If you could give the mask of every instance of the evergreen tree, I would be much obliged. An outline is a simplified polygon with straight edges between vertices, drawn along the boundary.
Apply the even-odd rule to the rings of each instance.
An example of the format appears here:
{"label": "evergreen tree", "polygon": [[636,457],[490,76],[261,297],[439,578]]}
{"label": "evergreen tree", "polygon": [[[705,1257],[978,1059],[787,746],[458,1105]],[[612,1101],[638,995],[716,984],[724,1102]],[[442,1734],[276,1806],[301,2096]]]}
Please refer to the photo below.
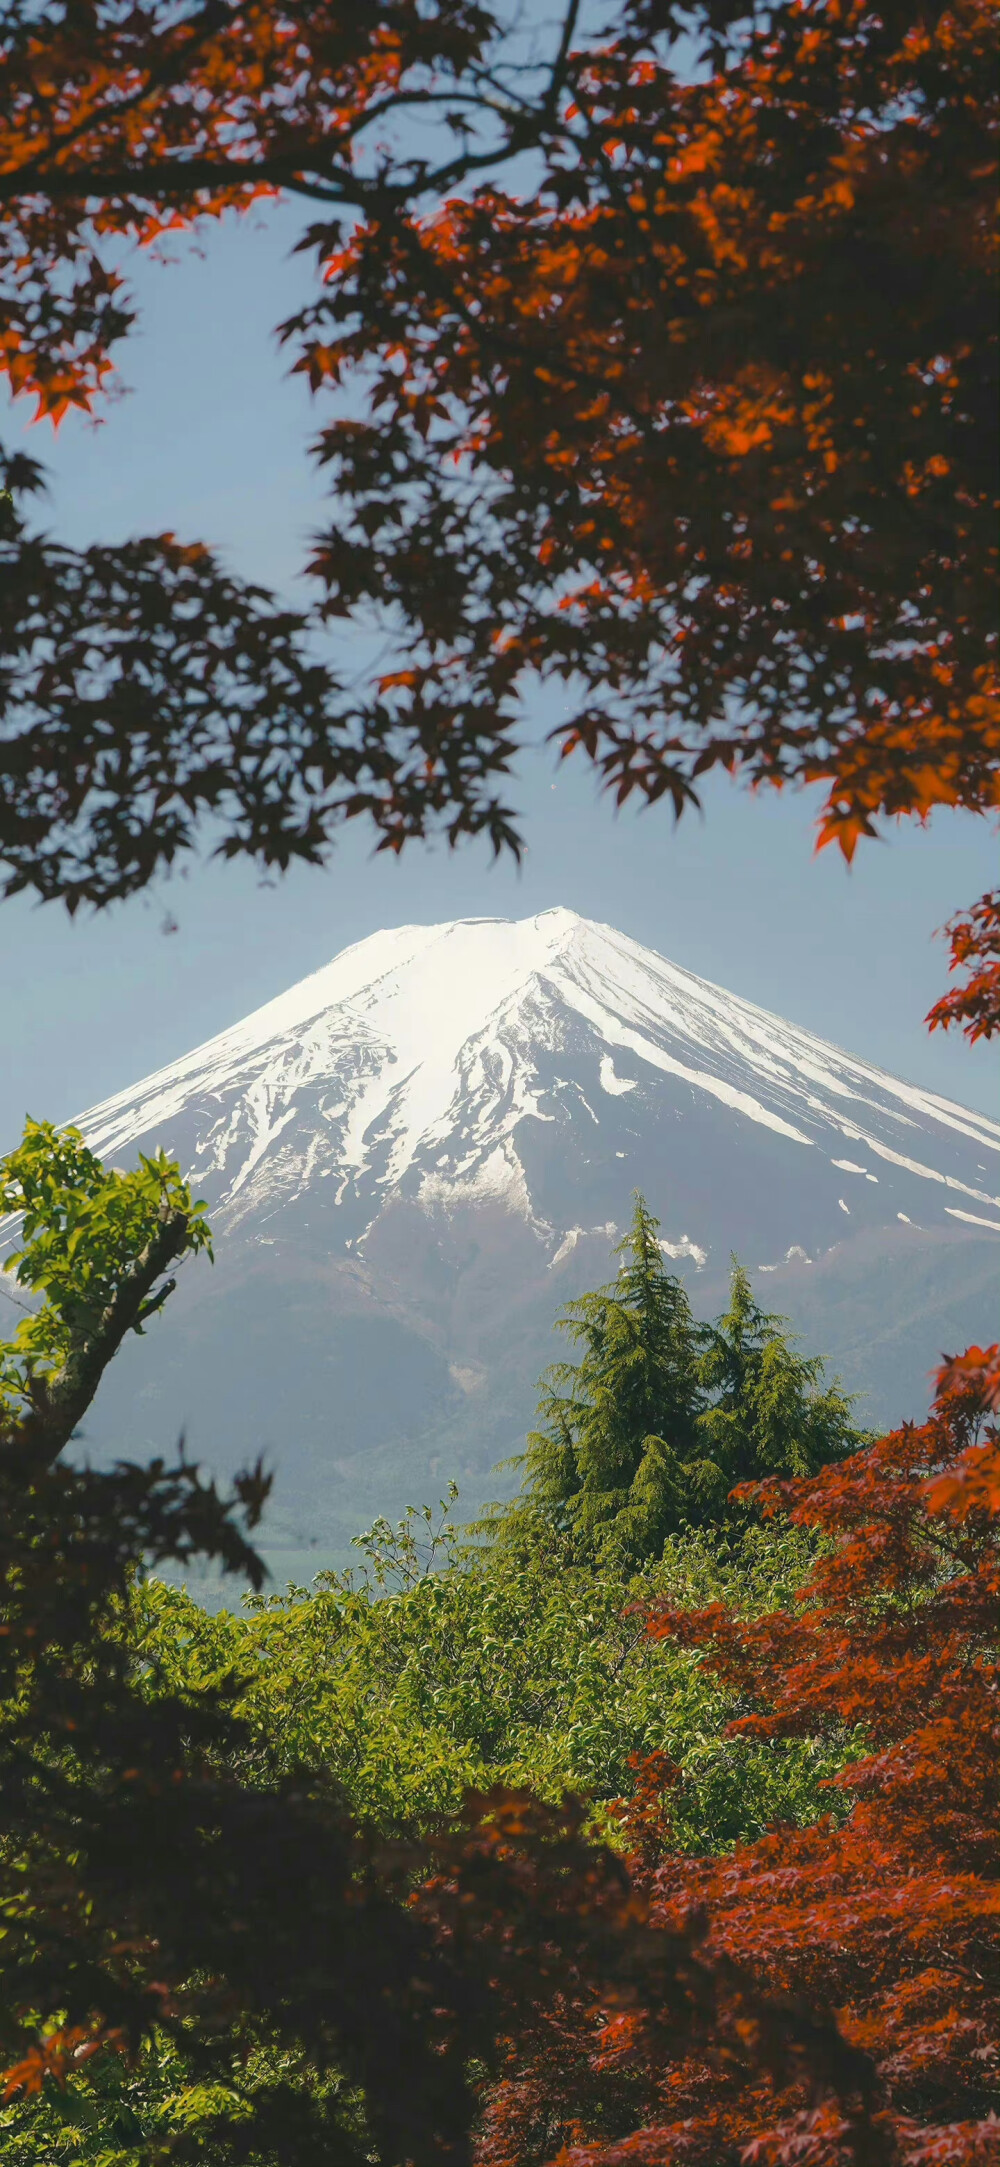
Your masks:
{"label": "evergreen tree", "polygon": [[612,1554],[623,1562],[660,1553],[665,1536],[690,1516],[689,1499],[699,1480],[698,1418],[703,1398],[699,1377],[699,1335],[682,1282],[665,1269],[656,1220],[637,1193],[631,1228],[616,1252],[621,1261],[616,1281],[569,1304],[558,1325],[583,1349],[581,1361],[556,1363],[544,1374],[539,1425],[518,1462],[526,1474],[520,1500],[494,1524],[506,1539],[539,1522],[566,1537],[572,1553],[585,1556]]}
{"label": "evergreen tree", "polygon": [[852,1399],[841,1391],[837,1381],[826,1385],[822,1358],[798,1355],[783,1328],[788,1320],[761,1310],[755,1303],[748,1274],[734,1256],[729,1307],[713,1328],[708,1326],[698,1374],[710,1401],[697,1423],[707,1457],[715,1468],[724,1497],[735,1484],[775,1474],[805,1476],[866,1446],[871,1438],[851,1423]]}
{"label": "evergreen tree", "polygon": [[521,1493],[511,1506],[499,1509],[480,1528],[506,1544],[556,1538],[570,1556],[628,1567],[660,1555],[666,1538],[680,1528],[744,1520],[744,1509],[729,1502],[734,1485],[770,1474],[807,1474],[862,1447],[868,1439],[851,1424],[851,1402],[836,1385],[824,1385],[822,1359],[798,1355],[783,1328],[785,1319],[764,1312],[755,1304],[748,1275],[734,1258],[729,1309],[714,1325],[696,1325],[683,1283],[665,1268],[656,1221],[637,1192],[632,1226],[616,1253],[622,1259],[616,1281],[569,1304],[558,1324],[583,1350],[580,1361],[554,1364],[543,1376],[538,1425],[517,1461],[524,1475]]}

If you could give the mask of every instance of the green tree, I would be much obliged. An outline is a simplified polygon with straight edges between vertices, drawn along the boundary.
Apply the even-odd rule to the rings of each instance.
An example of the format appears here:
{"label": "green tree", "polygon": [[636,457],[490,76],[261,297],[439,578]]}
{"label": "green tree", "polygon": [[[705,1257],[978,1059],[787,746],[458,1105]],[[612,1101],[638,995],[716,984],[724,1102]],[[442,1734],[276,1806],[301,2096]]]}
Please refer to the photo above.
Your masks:
{"label": "green tree", "polygon": [[328,2167],[373,2167],[372,2142],[361,2099],[335,2070],[320,2075],[298,2056],[244,2040],[227,2065],[221,2053],[213,2070],[205,2071],[197,2051],[186,2052],[183,2043],[156,2029],[134,2057],[104,2056],[92,2065],[63,2071],[61,2083],[48,2082],[27,2100],[22,2094],[0,2105],[0,2142],[5,2167],[236,2167]]}
{"label": "green tree", "polygon": [[788,1320],[762,1311],[754,1301],[749,1276],[734,1256],[729,1309],[706,1333],[699,1376],[712,1401],[699,1418],[699,1432],[725,1495],[735,1484],[772,1475],[811,1475],[828,1462],[844,1458],[871,1440],[851,1422],[852,1399],[841,1391],[838,1381],[826,1385],[822,1358],[798,1355],[782,1328]]}
{"label": "green tree", "polygon": [[[209,1246],[208,1229],[175,1164],[160,1156],[125,1174],[105,1169],[77,1132],[29,1122],[21,1148],[0,1162],[0,1210],[20,1220],[20,1248],[8,1263],[29,1299],[12,1341],[0,1350],[0,1942],[0,2092],[29,2095],[162,2035],[187,2066],[188,2116],[211,2119],[212,2086],[221,2087],[220,2158],[278,2157],[288,2167],[323,2157],[461,2162],[473,2106],[466,2076],[471,2054],[490,2061],[493,2005],[488,1981],[459,1975],[449,1950],[399,1901],[400,1879],[420,1863],[402,1859],[382,1869],[368,1854],[338,1787],[321,1768],[247,1769],[245,1735],[227,1679],[182,1677],[137,1644],[142,1572],[149,1562],[208,1556],[259,1587],[264,1571],[248,1540],[269,1490],[260,1466],[238,1478],[228,1499],[186,1462],[92,1468],[63,1456],[117,1348],[164,1306],[178,1261]],[[255,2056],[258,2076],[229,2108],[235,2073]],[[296,2114],[283,2108],[289,2067],[296,2072]],[[358,2088],[364,2095],[364,2142],[357,2152]]]}
{"label": "green tree", "polygon": [[505,1539],[540,1516],[566,1536],[574,1553],[584,1557],[612,1553],[624,1560],[657,1554],[667,1533],[688,1516],[688,1502],[699,1481],[698,1417],[702,1406],[698,1336],[684,1284],[666,1270],[658,1238],[658,1224],[637,1192],[631,1227],[615,1253],[622,1259],[616,1281],[569,1304],[558,1325],[583,1351],[579,1363],[559,1362],[546,1371],[539,1409],[540,1427],[529,1436],[525,1453],[514,1463],[525,1470],[521,1499],[494,1523]]}
{"label": "green tree", "polygon": [[543,1377],[539,1428],[529,1436],[525,1453],[513,1464],[523,1469],[522,1490],[511,1506],[497,1508],[480,1526],[495,1541],[516,1544],[561,1536],[571,1557],[636,1564],[661,1554],[665,1538],[680,1528],[723,1524],[737,1511],[728,1502],[733,1485],[766,1473],[806,1473],[863,1445],[865,1436],[850,1424],[850,1402],[836,1385],[823,1384],[823,1361],[797,1355],[779,1318],[762,1312],[754,1302],[748,1276],[734,1259],[730,1306],[713,1327],[695,1324],[684,1285],[664,1265],[657,1222],[637,1193],[632,1224],[617,1252],[622,1261],[616,1281],[569,1304],[558,1325],[583,1349],[580,1361],[555,1364]]}
{"label": "green tree", "polygon": [[361,1574],[323,1574],[312,1589],[250,1599],[242,1614],[206,1612],[182,1590],[151,1582],[144,1590],[136,1634],[154,1692],[231,1690],[244,1730],[239,1766],[247,1780],[266,1787],[298,1768],[320,1768],[332,1777],[363,1825],[394,1837],[420,1836],[457,1816],[465,1794],[509,1786],[557,1803],[569,1792],[587,1801],[597,1827],[607,1828],[607,1808],[630,1789],[632,1759],[666,1751],[684,1779],[674,1804],[681,1841],[690,1849],[721,1848],[760,1833],[772,1819],[807,1820],[818,1810],[817,1769],[807,1745],[800,1759],[736,1747],[723,1736],[730,1703],[687,1654],[654,1644],[645,1631],[644,1606],[668,1602],[684,1609],[723,1600],[753,1616],[791,1599],[813,1560],[810,1545],[788,1527],[751,1527],[730,1538],[705,1529],[667,1538],[660,1557],[635,1572],[616,1563],[573,1562],[559,1544],[469,1546],[461,1529],[443,1522],[428,1569],[412,1570],[426,1515],[411,1510],[397,1529],[382,1524],[358,1542],[366,1563]]}
{"label": "green tree", "polygon": [[40,1468],[52,1460],[69,1440],[92,1399],[103,1371],[128,1331],[141,1332],[148,1317],[161,1307],[176,1283],[164,1274],[185,1254],[212,1250],[202,1203],[194,1204],[175,1164],[162,1155],[141,1159],[137,1173],[107,1171],[74,1129],[28,1120],[20,1147],[0,1162],[0,1213],[14,1215],[23,1246],[10,1252],[3,1266],[21,1286],[43,1297],[35,1308],[27,1304],[12,1341],[0,1349],[0,1439],[7,1453]]}

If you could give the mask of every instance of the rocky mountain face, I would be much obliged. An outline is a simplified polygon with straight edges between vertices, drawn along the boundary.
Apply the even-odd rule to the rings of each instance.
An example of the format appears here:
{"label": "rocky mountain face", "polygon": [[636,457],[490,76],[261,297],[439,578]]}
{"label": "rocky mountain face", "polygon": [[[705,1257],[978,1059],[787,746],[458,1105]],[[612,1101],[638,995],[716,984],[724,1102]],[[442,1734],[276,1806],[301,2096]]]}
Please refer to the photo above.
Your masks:
{"label": "rocky mountain face", "polygon": [[80,1117],[89,1141],[115,1164],[160,1144],[178,1157],[211,1208],[219,1262],[189,1265],[165,1320],[119,1358],[92,1418],[87,1444],[95,1453],[169,1446],[183,1428],[191,1451],[223,1470],[262,1448],[278,1472],[271,1542],[276,1573],[305,1579],[369,1517],[430,1496],[454,1472],[470,1509],[498,1486],[490,1467],[521,1444],[560,1303],[607,1276],[637,1186],[660,1218],[663,1244],[704,1315],[722,1306],[730,1252],[750,1266],[761,1300],[790,1315],[811,1349],[830,1355],[872,1419],[895,1420],[926,1405],[926,1373],[942,1347],[992,1332],[1000,1224],[1000,1125],[896,1079],[666,961],[609,928],[557,909],[520,922],[480,919],[376,934],[196,1051]]}

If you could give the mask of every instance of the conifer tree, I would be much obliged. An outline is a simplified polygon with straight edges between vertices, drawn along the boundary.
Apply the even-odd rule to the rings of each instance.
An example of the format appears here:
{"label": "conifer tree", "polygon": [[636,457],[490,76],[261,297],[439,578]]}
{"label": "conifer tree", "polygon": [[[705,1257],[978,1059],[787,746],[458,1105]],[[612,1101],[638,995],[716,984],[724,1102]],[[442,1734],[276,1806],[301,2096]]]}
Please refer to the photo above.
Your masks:
{"label": "conifer tree", "polygon": [[520,1464],[526,1473],[521,1501],[502,1520],[507,1534],[539,1520],[568,1537],[571,1548],[588,1556],[611,1550],[623,1560],[657,1553],[667,1533],[689,1516],[688,1502],[700,1476],[697,1421],[702,1402],[699,1374],[699,1337],[683,1283],[665,1268],[656,1221],[637,1192],[632,1225],[616,1252],[622,1261],[615,1281],[570,1303],[558,1324],[583,1350],[581,1361],[556,1363],[546,1372],[538,1411],[541,1427],[529,1436]]}
{"label": "conifer tree", "polygon": [[733,1485],[772,1474],[805,1475],[862,1447],[868,1439],[851,1424],[851,1403],[836,1384],[824,1384],[822,1359],[797,1354],[780,1318],[757,1306],[747,1273],[734,1257],[729,1308],[713,1326],[696,1324],[683,1283],[665,1268],[656,1220],[637,1191],[631,1228],[616,1252],[622,1260],[616,1281],[568,1304],[558,1326],[584,1348],[580,1361],[554,1364],[543,1377],[538,1423],[516,1465],[525,1473],[520,1497],[483,1525],[505,1542],[560,1536],[572,1554],[625,1566],[660,1555],[666,1537],[680,1528],[743,1518],[743,1507],[729,1503]]}
{"label": "conifer tree", "polygon": [[747,1272],[733,1256],[729,1310],[706,1331],[699,1376],[712,1402],[699,1417],[699,1434],[727,1492],[734,1484],[775,1474],[804,1476],[863,1447],[870,1438],[851,1423],[851,1398],[842,1392],[837,1381],[826,1385],[822,1358],[798,1355],[783,1328],[788,1320],[761,1310],[755,1301]]}

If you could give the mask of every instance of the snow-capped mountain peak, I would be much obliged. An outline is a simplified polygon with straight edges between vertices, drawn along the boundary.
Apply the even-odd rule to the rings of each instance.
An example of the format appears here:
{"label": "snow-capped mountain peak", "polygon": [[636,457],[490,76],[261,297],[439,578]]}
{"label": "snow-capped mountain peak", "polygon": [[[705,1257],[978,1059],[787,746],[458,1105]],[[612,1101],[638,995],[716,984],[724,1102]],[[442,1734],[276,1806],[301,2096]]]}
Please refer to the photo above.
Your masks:
{"label": "snow-capped mountain peak", "polygon": [[211,1209],[217,1266],[186,1269],[162,1329],[122,1349],[89,1424],[87,1450],[171,1452],[182,1429],[193,1452],[222,1474],[263,1449],[279,1478],[267,1537],[277,1578],[309,1576],[375,1516],[436,1495],[454,1473],[470,1514],[498,1490],[493,1465],[521,1449],[561,1303],[607,1278],[638,1187],[658,1217],[664,1256],[687,1279],[697,1315],[719,1314],[733,1250],[749,1268],[761,1303],[790,1315],[807,1351],[829,1356],[866,1420],[894,1422],[927,1409],[929,1374],[942,1349],[995,1337],[1000,1125],[899,1080],[601,925],[556,909],[518,922],[488,919],[395,928],[362,941],[228,1030],[82,1117],[85,1134],[114,1163],[162,1145],[176,1156]]}
{"label": "snow-capped mountain peak", "polygon": [[1000,1126],[899,1080],[667,961],[608,927],[555,908],[525,920],[473,919],[376,933],[191,1053],[81,1117],[94,1148],[113,1157],[156,1142],[175,1151],[209,1199],[219,1227],[257,1224],[320,1205],[333,1249],[354,1243],[391,1200],[406,1199],[431,1210],[495,1198],[526,1217],[555,1252],[580,1220],[580,1193],[592,1194],[601,1223],[620,1217],[626,1181],[667,1190],[665,1242],[706,1254],[755,1230],[754,1246],[798,1243],[809,1254],[844,1235],[845,1217],[927,1223],[944,1215],[1000,1228]]}

